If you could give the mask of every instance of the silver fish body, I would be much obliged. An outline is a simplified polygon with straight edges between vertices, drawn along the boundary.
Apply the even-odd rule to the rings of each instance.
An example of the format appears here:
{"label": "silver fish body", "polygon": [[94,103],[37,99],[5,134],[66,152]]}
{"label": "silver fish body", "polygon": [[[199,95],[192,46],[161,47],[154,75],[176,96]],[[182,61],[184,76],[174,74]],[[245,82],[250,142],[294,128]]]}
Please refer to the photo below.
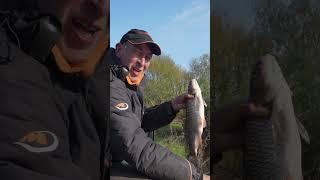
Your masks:
{"label": "silver fish body", "polygon": [[202,145],[202,137],[203,129],[206,125],[204,110],[205,103],[202,97],[201,90],[196,80],[197,79],[193,79],[189,82],[188,89],[188,94],[194,95],[194,98],[190,99],[188,99],[186,107],[185,133],[186,138],[189,152],[189,156],[197,157],[195,156],[197,156]]}
{"label": "silver fish body", "polygon": [[[259,60],[252,74],[250,92],[250,99],[256,104],[264,105],[270,103],[272,107],[271,115],[270,119],[265,120],[261,119],[246,122],[249,129],[246,131],[252,134],[247,136],[247,140],[245,141],[247,144],[245,155],[247,156],[246,160],[254,166],[250,166],[245,167],[248,173],[257,172],[256,174],[247,175],[246,179],[267,179],[263,177],[275,180],[282,180],[286,179],[295,180],[302,180],[301,155],[301,143],[299,133],[299,129],[302,124],[297,123],[297,120],[295,116],[294,109],[291,97],[292,93],[281,71],[281,69],[276,60],[272,55],[266,55]],[[251,136],[252,141],[248,140],[248,136]],[[256,129],[254,131],[253,129],[255,125]],[[269,171],[265,171],[265,169],[269,169]]]}

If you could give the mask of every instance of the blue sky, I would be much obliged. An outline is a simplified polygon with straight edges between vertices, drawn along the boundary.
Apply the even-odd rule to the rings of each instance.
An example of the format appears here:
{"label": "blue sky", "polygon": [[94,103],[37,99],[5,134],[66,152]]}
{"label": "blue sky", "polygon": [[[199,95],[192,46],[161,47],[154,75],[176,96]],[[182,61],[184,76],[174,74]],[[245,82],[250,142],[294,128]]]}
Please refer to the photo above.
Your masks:
{"label": "blue sky", "polygon": [[128,30],[134,28],[143,29],[149,32],[154,40],[160,45],[163,54],[169,55],[176,63],[187,69],[193,57],[196,58],[206,53],[209,53],[210,45],[210,0],[163,0],[157,1],[153,0],[140,0],[136,1],[132,0],[110,0],[110,37],[111,47],[115,47],[115,45]]}

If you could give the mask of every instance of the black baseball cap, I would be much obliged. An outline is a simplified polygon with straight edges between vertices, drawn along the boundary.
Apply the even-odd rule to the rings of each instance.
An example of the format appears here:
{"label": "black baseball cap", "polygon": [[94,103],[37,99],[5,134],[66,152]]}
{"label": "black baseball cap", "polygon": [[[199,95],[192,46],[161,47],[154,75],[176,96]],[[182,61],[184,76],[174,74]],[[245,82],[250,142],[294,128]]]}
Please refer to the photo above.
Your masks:
{"label": "black baseball cap", "polygon": [[128,41],[130,43],[134,45],[144,44],[148,44],[153,54],[158,55],[162,54],[161,53],[161,49],[159,45],[153,41],[153,40],[149,34],[149,33],[143,30],[137,29],[131,29],[131,30],[127,32],[127,33],[123,35],[120,41],[121,45],[122,44]]}

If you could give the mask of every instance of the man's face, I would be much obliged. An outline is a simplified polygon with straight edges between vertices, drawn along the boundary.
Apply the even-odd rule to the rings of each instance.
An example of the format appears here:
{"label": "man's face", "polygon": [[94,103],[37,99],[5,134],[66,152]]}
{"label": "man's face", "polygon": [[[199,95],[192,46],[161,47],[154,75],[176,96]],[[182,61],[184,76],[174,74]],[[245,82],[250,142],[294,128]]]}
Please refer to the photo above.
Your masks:
{"label": "man's face", "polygon": [[148,45],[146,44],[134,45],[128,42],[127,42],[123,44],[118,43],[117,48],[116,52],[122,64],[123,65],[129,68],[129,71],[131,78],[139,78],[148,68],[150,64],[152,57],[152,53]]}
{"label": "man's face", "polygon": [[57,0],[53,1],[39,0],[40,6],[41,11],[52,14],[59,18],[61,22],[62,26],[62,36],[57,45],[62,51],[64,55],[69,61],[74,62],[78,62],[86,58],[89,54],[95,47],[97,43],[99,34],[103,30],[103,26],[105,19],[106,2],[108,0]]}

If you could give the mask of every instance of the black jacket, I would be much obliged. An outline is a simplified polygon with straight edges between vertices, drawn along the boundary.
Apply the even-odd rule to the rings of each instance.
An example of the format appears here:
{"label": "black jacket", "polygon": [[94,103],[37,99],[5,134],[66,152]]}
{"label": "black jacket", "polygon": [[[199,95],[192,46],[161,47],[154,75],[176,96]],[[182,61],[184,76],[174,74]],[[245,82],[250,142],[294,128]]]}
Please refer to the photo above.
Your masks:
{"label": "black jacket", "polygon": [[[190,167],[188,161],[176,155],[165,148],[155,143],[152,139],[147,136],[147,132],[150,132],[170,123],[175,118],[176,114],[173,109],[170,102],[166,102],[157,106],[150,108],[144,108],[143,95],[143,81],[141,86],[130,85],[124,78],[119,77],[119,73],[116,72],[118,67],[120,67],[118,58],[116,57],[114,49],[110,48],[107,59],[108,58],[111,64],[110,91],[110,111],[111,153],[113,161],[119,161],[124,160],[131,164],[140,172],[152,178],[164,180],[166,179],[185,180],[190,179]],[[200,175],[191,163],[192,167],[193,179],[199,179]]]}
{"label": "black jacket", "polygon": [[26,54],[14,45],[0,29],[0,146],[0,180],[8,180],[19,179],[30,180],[95,180],[102,179],[104,172],[104,168],[103,164],[106,147],[105,137],[107,123],[104,113],[97,114],[94,109],[104,104],[101,100],[96,101],[96,92],[100,93],[101,99],[106,97],[106,83],[102,83],[100,87],[97,82],[106,82],[107,76],[103,77],[97,78],[98,74],[103,74],[101,71],[89,80],[85,80],[74,74],[67,74],[60,71],[55,62],[53,54],[44,62],[39,62]]}

